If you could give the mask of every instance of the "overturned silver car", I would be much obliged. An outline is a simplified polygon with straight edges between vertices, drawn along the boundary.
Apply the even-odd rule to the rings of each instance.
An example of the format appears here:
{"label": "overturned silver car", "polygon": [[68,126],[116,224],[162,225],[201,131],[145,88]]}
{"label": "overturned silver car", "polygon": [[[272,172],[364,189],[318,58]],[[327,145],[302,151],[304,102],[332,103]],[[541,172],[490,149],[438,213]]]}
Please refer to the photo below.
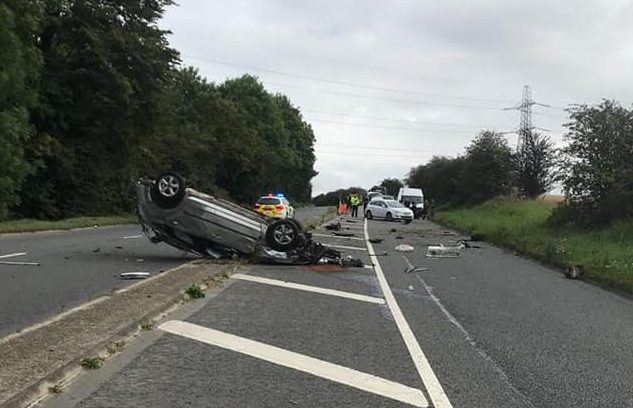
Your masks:
{"label": "overturned silver car", "polygon": [[165,172],[156,179],[142,179],[137,182],[137,210],[143,230],[153,243],[164,242],[179,249],[217,258],[234,258],[240,255],[254,257],[260,261],[287,264],[307,264],[316,263],[323,259],[323,262],[342,263],[340,252],[312,241],[310,232],[305,231],[301,224],[293,219],[270,219],[226,200],[211,196],[190,188],[186,188],[185,179],[179,174],[172,172]]}

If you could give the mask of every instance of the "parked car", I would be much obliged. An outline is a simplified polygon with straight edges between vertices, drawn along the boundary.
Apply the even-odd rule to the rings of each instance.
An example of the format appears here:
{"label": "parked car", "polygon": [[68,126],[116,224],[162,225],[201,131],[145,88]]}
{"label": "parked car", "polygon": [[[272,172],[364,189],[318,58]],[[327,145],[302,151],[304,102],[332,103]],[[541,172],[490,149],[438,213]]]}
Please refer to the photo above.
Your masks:
{"label": "parked car", "polygon": [[316,262],[322,258],[340,259],[340,252],[333,250],[311,240],[311,234],[305,231],[299,222],[293,219],[275,219],[266,217],[228,201],[186,187],[184,178],[177,173],[167,172],[159,176],[156,180],[142,179],[137,182],[137,210],[142,228],[153,243],[163,242],[180,249],[214,257],[234,257],[241,254],[279,263],[289,263],[296,264]]}
{"label": "parked car", "polygon": [[295,211],[287,199],[281,194],[274,195],[270,192],[268,195],[260,197],[254,205],[255,211],[266,216],[273,218],[294,218]]}
{"label": "parked car", "polygon": [[424,195],[422,189],[416,188],[412,188],[404,187],[399,190],[397,201],[401,203],[406,207],[411,209],[414,213],[414,218],[421,218],[424,212]]}
{"label": "parked car", "polygon": [[375,198],[368,203],[365,213],[366,218],[371,219],[375,218],[382,219],[389,221],[397,220],[399,221],[403,221],[407,224],[413,220],[414,216],[412,211],[397,201],[393,200],[386,200],[382,198]]}

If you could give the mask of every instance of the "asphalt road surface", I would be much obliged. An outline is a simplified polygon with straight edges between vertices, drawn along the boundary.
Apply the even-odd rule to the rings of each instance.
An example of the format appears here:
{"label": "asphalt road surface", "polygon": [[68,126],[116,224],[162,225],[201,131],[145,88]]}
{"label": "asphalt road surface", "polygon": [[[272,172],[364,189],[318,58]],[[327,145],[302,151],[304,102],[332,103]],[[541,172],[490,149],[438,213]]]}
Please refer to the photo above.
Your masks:
{"label": "asphalt road surface", "polygon": [[[60,395],[45,401],[44,407],[106,408],[111,407],[438,407],[633,407],[633,302],[583,282],[564,279],[560,273],[481,242],[471,243],[479,247],[461,250],[459,257],[434,259],[425,257],[427,244],[454,244],[460,237],[422,220],[406,225],[369,220],[367,234],[360,219],[354,223],[343,222],[344,231],[356,235],[349,238],[333,237],[326,231],[318,231],[314,237],[374,266],[328,271],[327,267],[283,267],[254,265],[231,279],[219,293],[171,316],[97,371],[87,373]],[[414,252],[396,252],[395,246],[402,243],[414,246]],[[367,244],[366,237],[384,239],[381,243]]]}
{"label": "asphalt road surface", "polygon": [[[40,263],[40,266],[24,266],[0,264],[0,338],[9,334],[56,315],[77,305],[135,282],[120,279],[120,273],[139,271],[154,274],[177,266],[195,257],[162,243],[154,245],[143,235],[138,225],[119,226],[90,228],[72,230],[0,235],[0,261]],[[297,209],[296,215],[299,220],[318,218],[326,212],[328,208],[314,207]]]}

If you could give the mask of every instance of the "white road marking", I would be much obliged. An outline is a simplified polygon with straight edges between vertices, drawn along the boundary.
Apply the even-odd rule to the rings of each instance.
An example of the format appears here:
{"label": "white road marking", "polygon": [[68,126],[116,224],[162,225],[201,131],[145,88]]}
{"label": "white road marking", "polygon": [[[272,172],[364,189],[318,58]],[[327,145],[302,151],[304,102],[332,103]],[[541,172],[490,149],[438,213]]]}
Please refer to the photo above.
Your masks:
{"label": "white road marking", "polygon": [[8,261],[0,261],[0,264],[5,265],[25,266],[40,266],[40,263],[36,262],[26,262]]}
{"label": "white road marking", "polygon": [[233,274],[231,278],[276,286],[300,290],[345,298],[377,304],[385,304],[385,299],[374,297],[358,294],[313,286],[266,278],[251,275],[239,274]]}
{"label": "white road marking", "polygon": [[122,238],[124,239],[131,239],[140,238],[144,236],[142,235],[134,235],[130,236],[126,236]]}
{"label": "white road marking", "polygon": [[344,240],[353,240],[362,241],[366,240],[364,238],[352,237],[342,236],[338,236],[330,234],[323,234],[313,233],[312,236],[320,237],[324,237],[333,238]]}
{"label": "white road marking", "polygon": [[423,393],[419,390],[369,374],[276,347],[263,343],[186,322],[172,320],[162,324],[158,327],[163,331],[247,355],[279,365],[314,375],[329,380],[409,404],[418,407],[428,407],[428,403]]}
{"label": "white road marking", "polygon": [[339,248],[344,249],[354,250],[363,251],[367,251],[367,249],[365,248],[360,247],[348,246],[340,245],[326,244],[327,247]]}
{"label": "white road marking", "polygon": [[18,252],[20,253],[15,253],[3,255],[0,255],[0,259],[4,259],[14,257],[23,256],[28,254],[25,252]]}
{"label": "white road marking", "polygon": [[[370,256],[374,257],[374,268],[380,285],[387,304],[391,311],[397,326],[429,395],[434,408],[453,408],[443,388],[432,369],[427,358],[416,339],[394,296],[383,272],[377,257],[375,257],[373,248],[371,243],[367,240],[367,245]],[[367,221],[365,221],[364,230],[365,238],[369,240]]]}

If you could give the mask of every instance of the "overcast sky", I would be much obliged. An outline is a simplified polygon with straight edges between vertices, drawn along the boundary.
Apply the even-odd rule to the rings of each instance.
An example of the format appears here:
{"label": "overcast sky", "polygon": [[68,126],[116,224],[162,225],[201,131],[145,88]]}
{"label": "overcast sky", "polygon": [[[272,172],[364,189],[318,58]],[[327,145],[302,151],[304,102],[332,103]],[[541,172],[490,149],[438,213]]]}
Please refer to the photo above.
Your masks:
{"label": "overcast sky", "polygon": [[[207,0],[179,0],[179,6],[169,7],[161,26],[172,31],[170,43],[181,52],[183,64],[198,67],[202,75],[215,82],[248,73],[258,76],[269,91],[285,93],[303,111],[304,119],[312,125],[316,136],[317,176],[313,181],[313,194],[351,186],[370,187],[386,177],[404,178],[411,167],[427,162],[434,155],[457,156],[481,129],[491,129],[506,132],[518,129],[520,112],[502,109],[518,105],[524,84],[531,85],[533,99],[552,107],[533,107],[533,125],[550,130],[549,135],[561,144],[565,117],[564,107],[570,103],[598,103],[602,98],[616,99],[624,105],[631,105],[633,50],[633,0],[518,1],[468,0],[355,1]],[[506,135],[512,146],[516,145],[516,134]]]}

